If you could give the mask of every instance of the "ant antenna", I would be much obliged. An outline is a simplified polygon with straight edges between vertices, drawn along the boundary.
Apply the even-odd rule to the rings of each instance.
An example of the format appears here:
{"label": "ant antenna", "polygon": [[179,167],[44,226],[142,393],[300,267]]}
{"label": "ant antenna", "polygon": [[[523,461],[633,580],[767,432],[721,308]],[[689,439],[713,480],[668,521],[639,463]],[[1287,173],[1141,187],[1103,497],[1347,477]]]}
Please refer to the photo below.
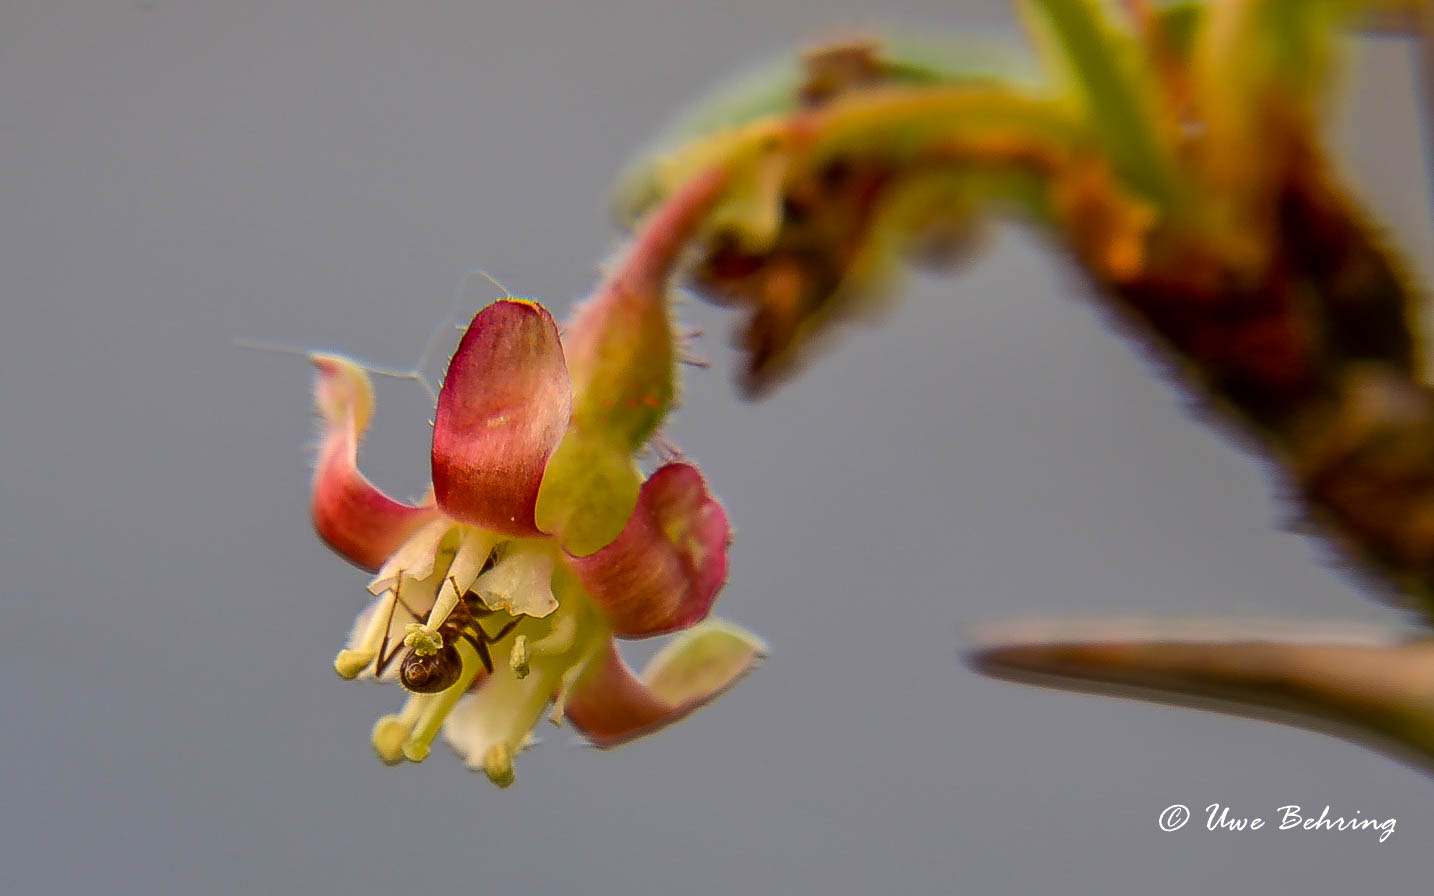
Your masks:
{"label": "ant antenna", "polygon": [[[421,371],[432,353],[440,336],[444,334],[461,306],[468,282],[475,275],[481,276],[504,293],[503,298],[515,298],[513,293],[483,268],[476,266],[465,271],[455,289],[448,313],[435,326],[426,340],[415,369]],[[458,330],[466,329],[462,323],[456,325]]]}
{"label": "ant antenna", "polygon": [[[398,379],[414,380],[420,384],[430,399],[436,404],[438,399],[438,392],[424,376],[423,371],[438,342],[439,337],[445,333],[449,323],[458,313],[469,280],[475,275],[482,277],[501,291],[504,298],[513,298],[514,294],[483,268],[475,266],[464,272],[455,290],[448,312],[431,331],[413,368],[402,370],[376,365],[355,359],[359,366],[371,374]],[[276,352],[307,357],[313,354],[313,350],[295,346],[235,339],[233,343],[236,347],[253,350]]]}
{"label": "ant antenna", "polygon": [[508,288],[487,272],[484,268],[475,266],[464,273],[463,277],[459,285],[460,292],[465,288],[468,280],[475,274],[479,275],[503,292],[503,298],[513,298],[515,296]]}
{"label": "ant antenna", "polygon": [[[353,359],[357,365],[367,372],[379,376],[417,381],[421,385],[432,401],[437,402],[437,391],[424,378],[420,368],[402,370],[376,365],[357,359]],[[295,355],[308,358],[314,354],[314,350],[290,345],[265,343],[235,338],[232,343],[238,348]]]}

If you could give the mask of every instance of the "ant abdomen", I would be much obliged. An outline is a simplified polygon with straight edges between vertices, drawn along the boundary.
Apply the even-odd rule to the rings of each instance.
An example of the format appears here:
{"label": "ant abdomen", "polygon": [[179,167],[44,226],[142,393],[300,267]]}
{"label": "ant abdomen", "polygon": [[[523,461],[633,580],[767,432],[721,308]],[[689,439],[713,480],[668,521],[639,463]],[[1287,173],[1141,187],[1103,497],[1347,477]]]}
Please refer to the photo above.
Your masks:
{"label": "ant abdomen", "polygon": [[[442,692],[457,682],[462,674],[463,662],[455,644],[461,639],[471,645],[484,671],[491,674],[494,668],[489,646],[498,642],[516,627],[518,620],[513,618],[491,637],[477,621],[495,612],[483,606],[477,595],[470,591],[463,595],[438,630],[443,645],[436,654],[420,654],[410,648],[399,662],[399,679],[404,688],[413,693],[430,694]],[[397,651],[385,657],[383,653],[387,640],[387,635],[381,645],[376,674],[380,676]],[[413,618],[422,618],[404,604]]]}
{"label": "ant abdomen", "polygon": [[422,694],[438,693],[452,686],[459,678],[462,668],[461,658],[455,646],[446,643],[437,653],[424,655],[409,651],[400,665],[399,676],[401,685],[411,692]]}

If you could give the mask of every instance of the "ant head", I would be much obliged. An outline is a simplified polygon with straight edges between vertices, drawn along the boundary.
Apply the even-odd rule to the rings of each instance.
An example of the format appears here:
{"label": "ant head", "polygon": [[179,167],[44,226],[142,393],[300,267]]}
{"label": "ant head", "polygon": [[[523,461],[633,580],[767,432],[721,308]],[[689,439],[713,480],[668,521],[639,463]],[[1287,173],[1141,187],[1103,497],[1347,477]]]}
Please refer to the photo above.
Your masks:
{"label": "ant head", "polygon": [[401,685],[410,692],[422,694],[438,693],[452,686],[458,679],[463,666],[457,649],[451,645],[445,645],[436,654],[421,655],[411,650],[405,656],[400,665],[399,676]]}

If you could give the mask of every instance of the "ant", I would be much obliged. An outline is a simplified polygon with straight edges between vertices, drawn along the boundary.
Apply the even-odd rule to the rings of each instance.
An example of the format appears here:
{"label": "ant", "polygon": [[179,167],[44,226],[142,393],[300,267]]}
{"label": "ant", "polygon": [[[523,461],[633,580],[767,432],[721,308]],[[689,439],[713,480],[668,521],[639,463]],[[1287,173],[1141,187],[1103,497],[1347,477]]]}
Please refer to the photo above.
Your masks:
{"label": "ant", "polygon": [[[453,609],[437,629],[444,643],[437,653],[422,655],[409,648],[399,665],[399,679],[403,687],[413,693],[426,694],[438,693],[452,686],[461,674],[462,662],[456,647],[457,639],[464,639],[474,648],[486,672],[493,673],[494,665],[488,647],[500,641],[518,624],[517,618],[510,621],[491,637],[478,621],[497,612],[483,606],[477,594],[471,590],[461,595]],[[398,655],[401,644],[385,656],[389,640],[388,633],[396,607],[402,600],[396,590],[375,669],[375,676],[381,676],[389,664]],[[416,619],[423,618],[404,603],[405,610]]]}

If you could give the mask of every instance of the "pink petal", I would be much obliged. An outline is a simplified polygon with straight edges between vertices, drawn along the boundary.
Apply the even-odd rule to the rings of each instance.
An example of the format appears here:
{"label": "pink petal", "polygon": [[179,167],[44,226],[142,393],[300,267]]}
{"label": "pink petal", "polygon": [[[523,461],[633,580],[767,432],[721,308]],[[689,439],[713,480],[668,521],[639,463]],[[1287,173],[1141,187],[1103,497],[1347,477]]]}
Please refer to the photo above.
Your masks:
{"label": "pink petal", "polygon": [[310,357],[318,372],[315,388],[315,402],[323,427],[312,491],[311,510],[315,530],[330,547],[360,567],[374,571],[419,527],[438,514],[433,506],[411,506],[388,497],[359,472],[356,465],[357,446],[372,416],[373,392],[367,373],[351,360],[339,356],[314,354]]}
{"label": "pink petal", "polygon": [[534,520],[534,506],[546,465],[568,425],[573,395],[555,322],[543,307],[527,300],[501,300],[476,314],[450,363],[438,400],[432,454],[433,481],[438,504],[451,516],[480,527],[515,536],[540,535]]}
{"label": "pink petal", "polygon": [[717,697],[738,681],[766,652],[760,640],[733,625],[711,622],[684,632],[655,656],[638,679],[620,656],[615,643],[610,641],[605,651],[595,659],[568,696],[565,705],[566,718],[598,747],[609,748],[651,733],[681,719]]}
{"label": "pink petal", "polygon": [[732,534],[722,505],[709,493],[698,469],[685,463],[673,463],[660,468],[642,485],[636,505],[623,531],[613,542],[590,556],[570,559],[570,564],[585,588],[604,611],[615,634],[626,637],[642,637],[686,628],[706,617],[728,573],[727,548]]}

